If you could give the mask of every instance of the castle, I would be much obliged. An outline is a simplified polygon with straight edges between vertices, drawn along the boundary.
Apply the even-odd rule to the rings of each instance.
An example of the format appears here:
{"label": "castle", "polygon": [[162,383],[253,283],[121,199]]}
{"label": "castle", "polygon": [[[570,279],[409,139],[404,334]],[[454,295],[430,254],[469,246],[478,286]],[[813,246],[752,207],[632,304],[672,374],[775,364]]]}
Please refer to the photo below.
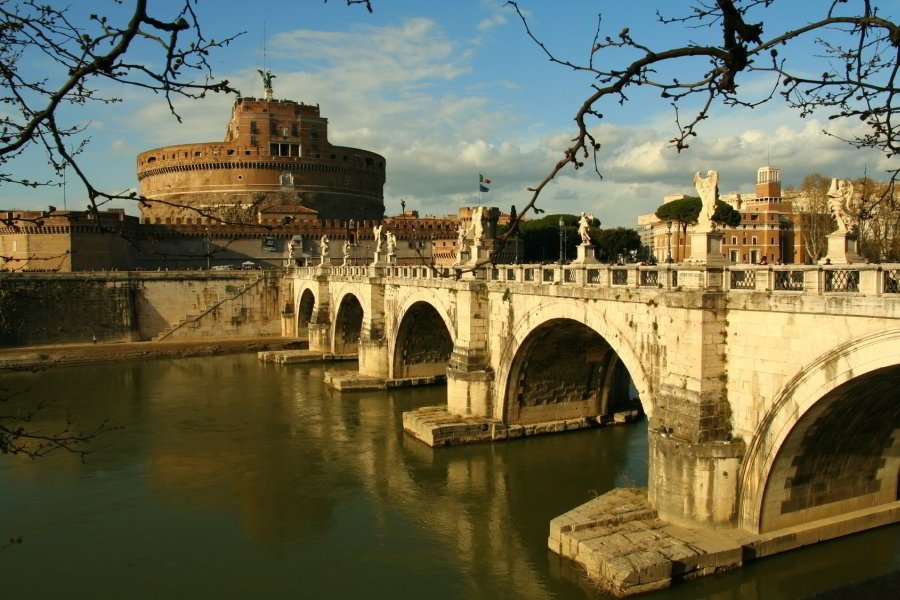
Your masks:
{"label": "castle", "polygon": [[141,195],[140,218],[127,215],[120,209],[94,213],[88,211],[22,210],[0,211],[0,270],[54,271],[210,268],[214,266],[234,266],[249,261],[260,267],[285,265],[288,259],[319,258],[321,235],[330,239],[330,259],[341,263],[344,242],[352,243],[354,262],[361,262],[371,254],[372,229],[377,223],[397,235],[397,260],[401,263],[425,260],[448,261],[454,256],[457,224],[456,216],[420,217],[415,210],[385,219],[383,196],[386,164],[383,156],[366,150],[333,145],[328,140],[328,121],[317,106],[274,98],[270,72],[263,73],[264,98],[236,98],[223,141],[167,146],[140,153],[135,160]]}
{"label": "castle", "polygon": [[141,218],[144,223],[175,225],[206,224],[217,219],[230,223],[248,223],[254,220],[259,210],[277,206],[301,205],[317,212],[321,219],[366,220],[380,219],[384,213],[383,188],[385,181],[385,158],[375,153],[359,149],[332,145],[328,140],[328,120],[321,116],[319,107],[293,101],[273,99],[270,74],[263,98],[236,98],[223,142],[196,143],[162,147],[140,153],[137,157],[137,173],[141,195],[148,200],[141,206]]}

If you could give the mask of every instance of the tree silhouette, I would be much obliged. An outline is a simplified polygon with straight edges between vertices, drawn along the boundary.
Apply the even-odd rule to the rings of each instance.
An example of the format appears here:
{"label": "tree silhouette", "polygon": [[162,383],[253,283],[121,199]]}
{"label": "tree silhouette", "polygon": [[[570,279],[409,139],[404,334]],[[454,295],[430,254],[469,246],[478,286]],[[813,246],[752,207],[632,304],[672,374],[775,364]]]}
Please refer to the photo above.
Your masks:
{"label": "tree silhouette", "polygon": [[[765,20],[775,0],[704,0],[692,2],[682,15],[670,17],[657,13],[660,23],[683,28],[685,44],[668,48],[639,40],[626,25],[613,35],[604,35],[599,17],[587,63],[576,62],[556,56],[532,29],[518,2],[506,2],[516,11],[528,35],[552,63],[593,76],[592,90],[574,114],[577,132],[561,158],[535,187],[522,215],[533,209],[543,189],[566,167],[582,168],[585,160],[593,158],[595,171],[600,174],[597,158],[602,142],[592,125],[603,119],[602,108],[610,103],[625,104],[639,88],[656,90],[673,107],[676,133],[669,143],[678,152],[689,149],[691,139],[699,135],[700,125],[721,107],[757,107],[779,96],[802,117],[820,113],[837,122],[864,123],[863,131],[844,139],[855,148],[874,148],[893,158],[900,150],[898,69],[900,65],[900,26],[882,17],[876,0],[835,0],[809,7],[804,24]],[[769,93],[752,98],[739,87],[739,80],[750,73],[770,76]],[[808,75],[809,70],[799,65],[798,55],[821,60],[820,75]],[[702,30],[719,31],[720,41],[692,42]],[[893,190],[886,191],[878,201],[895,207]],[[900,166],[890,171],[892,189],[900,174]],[[812,53],[801,44],[812,43],[816,49]],[[691,116],[683,119],[682,110],[689,109]]]}

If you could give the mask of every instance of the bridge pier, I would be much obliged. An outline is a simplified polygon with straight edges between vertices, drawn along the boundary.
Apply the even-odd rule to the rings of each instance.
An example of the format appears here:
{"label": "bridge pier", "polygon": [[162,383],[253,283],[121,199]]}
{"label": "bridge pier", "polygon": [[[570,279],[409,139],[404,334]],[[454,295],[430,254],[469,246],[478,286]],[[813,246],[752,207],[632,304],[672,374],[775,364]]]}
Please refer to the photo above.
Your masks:
{"label": "bridge pier", "polygon": [[649,432],[649,454],[648,501],[662,519],[669,522],[695,526],[699,524],[715,527],[734,527],[737,523],[737,504],[739,472],[746,445],[740,440],[732,441],[692,442],[681,440],[652,428]]}
{"label": "bridge pier", "polygon": [[330,322],[309,322],[307,330],[309,346],[309,350],[327,353],[331,353],[330,328]]}
{"label": "bridge pier", "polygon": [[359,374],[363,376],[385,380],[389,378],[389,368],[388,345],[386,339],[373,339],[369,337],[364,337],[359,340]]}

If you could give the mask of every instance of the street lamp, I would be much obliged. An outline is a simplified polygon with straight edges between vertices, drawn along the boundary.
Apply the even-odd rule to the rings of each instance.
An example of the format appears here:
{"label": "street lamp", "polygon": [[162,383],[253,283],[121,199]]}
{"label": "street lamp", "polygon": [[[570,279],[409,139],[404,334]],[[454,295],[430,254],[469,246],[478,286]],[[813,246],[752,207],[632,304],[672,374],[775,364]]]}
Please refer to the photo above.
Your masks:
{"label": "street lamp", "polygon": [[558,222],[559,228],[559,239],[560,243],[559,260],[560,265],[564,264],[565,255],[564,257],[565,250],[564,241],[564,227],[565,223],[562,217],[560,217]]}
{"label": "street lamp", "polygon": [[673,221],[669,220],[666,222],[667,226],[667,256],[666,263],[672,263],[673,261],[671,250],[671,236],[672,222]]}

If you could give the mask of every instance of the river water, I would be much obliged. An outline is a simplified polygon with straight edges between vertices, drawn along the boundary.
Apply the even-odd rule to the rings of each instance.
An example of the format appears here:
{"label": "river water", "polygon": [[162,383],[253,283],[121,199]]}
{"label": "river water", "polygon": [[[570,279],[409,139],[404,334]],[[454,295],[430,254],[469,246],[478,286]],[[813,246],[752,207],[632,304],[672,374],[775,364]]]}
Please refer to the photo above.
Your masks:
{"label": "river water", "polygon": [[[445,387],[435,387],[343,395],[323,387],[321,365],[280,367],[260,364],[254,355],[225,356],[54,368],[41,373],[2,374],[2,385],[26,393],[2,407],[5,412],[40,397],[53,400],[34,426],[60,427],[69,412],[82,428],[108,418],[122,428],[99,438],[86,462],[61,452],[40,459],[0,456],[0,541],[21,536],[24,542],[0,551],[0,580],[4,595],[13,598],[449,598],[537,598],[586,599],[603,598],[570,567],[545,549],[550,519],[613,487],[647,483],[647,425],[640,424],[490,444],[432,450],[402,434],[401,412],[445,402]],[[751,563],[742,570],[683,584],[645,598],[785,600],[900,568],[900,528],[894,526]]]}

